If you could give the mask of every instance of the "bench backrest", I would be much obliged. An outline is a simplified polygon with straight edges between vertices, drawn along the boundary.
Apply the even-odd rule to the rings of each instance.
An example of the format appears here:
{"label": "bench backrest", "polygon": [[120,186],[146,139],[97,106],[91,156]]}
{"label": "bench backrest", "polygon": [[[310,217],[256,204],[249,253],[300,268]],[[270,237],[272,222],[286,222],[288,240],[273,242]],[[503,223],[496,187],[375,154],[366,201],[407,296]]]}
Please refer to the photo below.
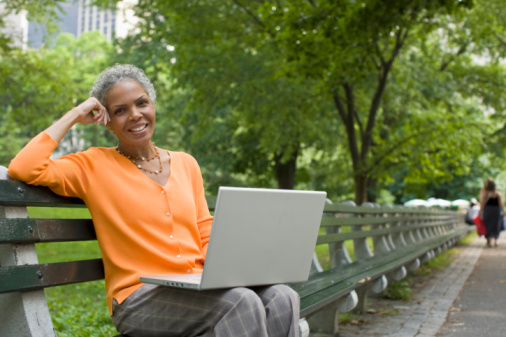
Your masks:
{"label": "bench backrest", "polygon": [[[86,207],[81,200],[57,196],[45,187],[30,186],[24,183],[8,179],[5,168],[0,165],[0,316],[11,315],[14,324],[0,325],[0,335],[16,335],[51,336],[53,332],[46,301],[42,289],[48,287],[104,279],[102,259],[39,264],[35,248],[35,243],[48,242],[77,241],[97,240],[91,219],[29,219],[26,206],[43,207]],[[317,245],[328,245],[330,256],[330,268],[334,268],[379,254],[386,254],[400,248],[449,233],[465,225],[463,215],[456,212],[428,209],[415,209],[367,204],[357,207],[351,201],[338,205],[326,204],[321,224],[327,231],[318,237]],[[322,272],[322,269],[315,254],[312,273]],[[207,197],[210,210],[214,209],[216,197]],[[11,329],[23,326],[28,332]],[[352,242],[351,248],[346,246],[346,242]],[[45,321],[50,324],[38,324]],[[15,321],[22,317],[20,322]]]}
{"label": "bench backrest", "polygon": [[[26,206],[39,207],[81,208],[85,207],[83,200],[58,196],[45,187],[27,185],[22,182],[11,180],[0,180],[0,244],[21,245],[30,245],[47,242],[63,242],[97,240],[92,219],[29,219],[26,210]],[[9,266],[0,259],[0,273],[2,281],[0,285],[0,294],[9,292],[34,290],[54,286],[104,279],[103,264],[101,259],[39,264],[28,264]],[[216,197],[208,197],[210,211],[214,209]]]}
{"label": "bench backrest", "polygon": [[[444,234],[463,224],[463,216],[455,212],[429,209],[415,209],[367,204],[358,207],[349,201],[343,204],[326,204],[321,226],[326,228],[326,233],[318,236],[317,245],[328,244],[330,252],[330,268],[353,262],[345,245],[345,241],[352,241],[355,259],[367,258],[377,254],[387,253],[398,247],[404,247],[430,237]],[[0,179],[0,244],[27,245],[44,242],[62,242],[96,240],[92,219],[29,219],[25,210],[27,206],[40,207],[85,207],[84,203],[79,199],[58,196],[45,187],[30,186],[18,181]],[[0,260],[2,281],[0,285],[0,293],[40,289],[53,286],[104,279],[102,259],[91,260],[10,266]],[[210,210],[214,209],[216,197],[207,197]]]}
{"label": "bench backrest", "polygon": [[320,225],[326,228],[326,232],[318,237],[317,245],[322,244],[328,244],[330,252],[330,267],[338,267],[339,265],[351,263],[352,259],[344,245],[346,241],[354,242],[351,250],[354,254],[356,260],[371,257],[376,254],[386,254],[398,248],[421,242],[430,238],[452,232],[458,228],[465,227],[463,215],[456,212],[438,209],[416,209],[400,207],[386,206],[381,207],[377,204],[367,203],[356,207],[353,202],[348,201],[341,204],[325,205],[325,214]]}

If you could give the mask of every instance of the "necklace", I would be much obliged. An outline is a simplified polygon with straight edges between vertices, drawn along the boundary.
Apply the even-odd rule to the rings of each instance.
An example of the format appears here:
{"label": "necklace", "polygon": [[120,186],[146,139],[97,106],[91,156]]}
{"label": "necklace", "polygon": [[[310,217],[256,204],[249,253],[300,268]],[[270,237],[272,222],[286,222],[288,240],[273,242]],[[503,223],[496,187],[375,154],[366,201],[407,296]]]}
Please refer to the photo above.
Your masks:
{"label": "necklace", "polygon": [[[155,154],[153,158],[138,157],[125,153],[124,151],[120,149],[119,144],[116,148],[117,152],[125,157],[131,161],[138,168],[142,170],[151,174],[157,174],[162,173],[163,168],[161,160],[158,149],[155,145],[156,144],[152,143],[155,151]],[[157,158],[159,163],[159,169],[154,171],[145,168],[140,164],[136,164],[136,160],[144,162],[145,161],[149,162],[150,161],[155,159],[156,158]]]}

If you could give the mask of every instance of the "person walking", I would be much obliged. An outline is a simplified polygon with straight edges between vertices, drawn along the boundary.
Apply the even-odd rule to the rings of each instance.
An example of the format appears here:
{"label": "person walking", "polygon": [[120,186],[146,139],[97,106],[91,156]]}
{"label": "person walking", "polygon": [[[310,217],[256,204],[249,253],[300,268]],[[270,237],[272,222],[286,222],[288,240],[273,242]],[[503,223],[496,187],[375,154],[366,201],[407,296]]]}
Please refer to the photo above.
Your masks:
{"label": "person walking", "polygon": [[502,224],[502,216],[504,209],[504,207],[501,194],[496,189],[495,183],[491,178],[487,178],[484,182],[484,185],[480,192],[480,213],[486,228],[486,233],[485,237],[487,240],[487,247],[497,247],[497,239],[499,236]]}

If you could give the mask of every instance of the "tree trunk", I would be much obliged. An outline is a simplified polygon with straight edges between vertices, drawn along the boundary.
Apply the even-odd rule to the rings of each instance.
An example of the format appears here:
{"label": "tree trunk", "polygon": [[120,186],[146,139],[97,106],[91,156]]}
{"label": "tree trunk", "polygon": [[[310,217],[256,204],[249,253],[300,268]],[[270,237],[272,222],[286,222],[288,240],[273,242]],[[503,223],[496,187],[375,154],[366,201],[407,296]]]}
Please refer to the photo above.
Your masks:
{"label": "tree trunk", "polygon": [[298,149],[292,155],[290,159],[283,162],[282,160],[284,153],[277,154],[274,159],[275,161],[275,173],[278,184],[278,189],[293,189],[294,185],[296,169],[296,163],[298,155]]}
{"label": "tree trunk", "polygon": [[368,179],[366,175],[361,174],[357,174],[354,176],[355,184],[355,202],[358,206],[367,201],[367,185]]}
{"label": "tree trunk", "polygon": [[373,178],[368,178],[367,185],[367,192],[366,190],[367,196],[367,201],[370,202],[377,202],[378,194],[377,186],[378,180]]}

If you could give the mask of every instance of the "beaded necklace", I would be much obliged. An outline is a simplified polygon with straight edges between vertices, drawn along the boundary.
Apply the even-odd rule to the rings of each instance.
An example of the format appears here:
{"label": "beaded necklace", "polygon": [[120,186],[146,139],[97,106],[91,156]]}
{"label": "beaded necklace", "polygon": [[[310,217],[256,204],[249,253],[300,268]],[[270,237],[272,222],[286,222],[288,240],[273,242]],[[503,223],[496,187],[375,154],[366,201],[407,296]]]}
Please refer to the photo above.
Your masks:
{"label": "beaded necklace", "polygon": [[[139,157],[134,156],[126,153],[122,150],[120,149],[119,144],[116,148],[117,152],[125,157],[131,161],[138,168],[142,170],[151,174],[157,174],[155,175],[162,173],[163,167],[158,148],[156,147],[154,143],[152,143],[155,151],[155,156],[151,158]],[[154,171],[144,168],[141,164],[137,164],[136,161],[146,161],[148,162],[155,159],[156,158],[157,158],[159,163],[159,169]]]}

